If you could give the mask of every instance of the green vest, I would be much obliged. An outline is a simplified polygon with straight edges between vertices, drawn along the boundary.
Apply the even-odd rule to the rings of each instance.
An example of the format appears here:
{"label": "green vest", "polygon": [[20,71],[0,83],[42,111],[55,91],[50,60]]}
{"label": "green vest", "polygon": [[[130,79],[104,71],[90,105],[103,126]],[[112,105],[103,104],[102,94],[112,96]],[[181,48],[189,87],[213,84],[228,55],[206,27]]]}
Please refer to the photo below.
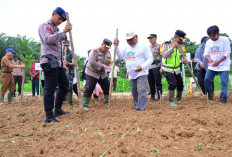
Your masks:
{"label": "green vest", "polygon": [[[178,50],[181,48],[183,52],[184,47],[183,49],[183,46],[182,46],[178,48],[173,49],[175,50],[174,51],[171,55],[171,57],[163,58],[162,59],[162,69],[166,71],[176,71],[180,70],[180,66],[181,56],[182,55],[180,51]],[[170,49],[170,44],[168,47],[167,45],[167,49]]]}

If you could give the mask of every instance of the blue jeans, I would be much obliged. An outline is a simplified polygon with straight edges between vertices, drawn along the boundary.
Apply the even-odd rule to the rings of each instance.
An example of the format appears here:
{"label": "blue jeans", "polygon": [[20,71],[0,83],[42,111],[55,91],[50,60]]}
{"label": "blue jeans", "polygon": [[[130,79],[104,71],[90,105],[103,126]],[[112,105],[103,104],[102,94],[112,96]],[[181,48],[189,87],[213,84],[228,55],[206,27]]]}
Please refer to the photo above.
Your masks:
{"label": "blue jeans", "polygon": [[213,89],[212,85],[214,80],[215,75],[218,74],[220,75],[221,85],[221,91],[220,100],[224,102],[227,102],[227,97],[228,85],[229,71],[216,71],[210,70],[208,69],[205,76],[205,85],[206,93],[211,92],[213,92]]}

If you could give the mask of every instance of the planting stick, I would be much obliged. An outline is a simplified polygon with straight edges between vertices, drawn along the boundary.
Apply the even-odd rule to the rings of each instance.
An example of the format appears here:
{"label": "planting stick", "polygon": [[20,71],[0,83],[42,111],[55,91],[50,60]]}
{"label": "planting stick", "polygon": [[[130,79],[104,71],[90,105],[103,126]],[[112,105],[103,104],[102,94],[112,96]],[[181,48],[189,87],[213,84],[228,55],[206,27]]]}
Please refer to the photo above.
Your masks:
{"label": "planting stick", "polygon": [[[23,93],[24,88],[25,74],[25,70],[23,67],[22,71],[23,79],[22,80],[21,87],[21,91],[20,104],[23,105],[23,99],[24,91]],[[24,64],[23,62],[22,64]]]}
{"label": "planting stick", "polygon": [[41,99],[41,71],[40,69],[39,76],[39,99]]}
{"label": "planting stick", "polygon": [[189,71],[197,85],[202,95],[204,96],[204,94],[200,86],[193,73],[193,71],[190,67],[189,64],[186,64],[186,65],[189,70]]}
{"label": "planting stick", "polygon": [[[70,29],[69,34],[69,40],[70,38],[71,47],[74,59],[75,67],[76,75],[77,87],[78,91],[79,105],[83,104],[82,103],[81,95],[80,86],[80,80],[79,76],[78,69],[77,57],[74,51],[74,47],[73,42],[72,33]],[[68,12],[66,12],[67,18],[67,22],[70,22],[70,20]]]}
{"label": "planting stick", "polygon": [[[110,89],[109,96],[109,102],[111,98],[112,88],[114,75],[115,65],[116,51],[117,46],[114,47],[114,52],[113,65],[112,69],[111,74]],[[118,29],[116,29],[116,38],[118,38]]]}
{"label": "planting stick", "polygon": [[[203,97],[204,95],[204,94],[200,86],[193,73],[193,70],[190,68],[189,64],[186,64],[187,67],[190,73],[197,85],[202,95]],[[184,54],[183,56],[183,50],[181,49],[180,51],[182,56],[182,60],[181,58],[182,64],[182,68],[183,66],[183,58]]]}

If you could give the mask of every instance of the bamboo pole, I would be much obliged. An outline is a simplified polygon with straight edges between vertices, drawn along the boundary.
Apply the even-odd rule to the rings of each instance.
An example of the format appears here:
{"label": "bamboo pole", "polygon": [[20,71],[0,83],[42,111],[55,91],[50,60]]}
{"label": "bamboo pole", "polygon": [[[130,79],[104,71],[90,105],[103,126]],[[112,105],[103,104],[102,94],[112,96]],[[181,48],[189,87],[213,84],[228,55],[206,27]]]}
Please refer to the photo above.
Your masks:
{"label": "bamboo pole", "polygon": [[[25,74],[25,70],[23,67],[22,71],[23,79],[22,77],[21,90],[21,94],[20,101],[20,105],[23,105],[23,99],[24,91],[23,93],[24,88]],[[23,62],[22,64],[24,64]]]}
{"label": "bamboo pole", "polygon": [[[114,50],[114,54],[113,65],[112,69],[111,74],[110,89],[109,96],[109,101],[111,98],[112,88],[114,75],[115,65],[116,51],[117,46],[115,46]],[[118,29],[116,29],[116,38],[118,38]]]}
{"label": "bamboo pole", "polygon": [[[204,95],[204,94],[200,86],[193,73],[193,71],[189,65],[190,64],[186,64],[187,67],[190,73],[197,85],[197,86],[199,89],[202,95],[203,97]],[[184,57],[182,48],[180,51],[182,56],[182,64],[184,64],[183,61],[183,57]]]}
{"label": "bamboo pole", "polygon": [[[79,105],[82,105],[81,93],[80,88],[80,80],[79,76],[78,69],[77,57],[74,51],[74,47],[73,42],[72,33],[70,29],[69,33],[69,37],[72,51],[74,59],[75,66],[76,76],[77,85],[78,95],[79,101]],[[70,22],[69,14],[70,13],[66,12],[67,17],[65,18],[67,18],[67,22]]]}

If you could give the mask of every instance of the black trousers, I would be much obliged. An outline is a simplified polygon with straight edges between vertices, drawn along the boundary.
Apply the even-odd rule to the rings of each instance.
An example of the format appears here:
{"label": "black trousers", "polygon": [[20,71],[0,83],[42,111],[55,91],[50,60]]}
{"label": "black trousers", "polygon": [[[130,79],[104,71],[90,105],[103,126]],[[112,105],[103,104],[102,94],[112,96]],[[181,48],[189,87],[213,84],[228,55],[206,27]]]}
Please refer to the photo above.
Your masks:
{"label": "black trousers", "polygon": [[73,89],[74,93],[78,96],[77,83],[73,84]]}
{"label": "black trousers", "polygon": [[44,80],[41,80],[41,84],[44,89]]}
{"label": "black trousers", "polygon": [[182,78],[181,73],[180,73],[176,75],[176,73],[174,73],[163,71],[163,73],[166,78],[169,85],[168,89],[171,90],[175,90],[177,88],[178,91],[183,91],[183,82]]}
{"label": "black trousers", "polygon": [[[205,87],[205,80],[204,82],[205,78],[206,70],[204,69],[200,70],[197,70],[197,72],[198,82],[204,94],[206,94]],[[213,90],[214,92],[214,83],[212,84]]]}
{"label": "black trousers", "polygon": [[161,93],[162,95],[162,77],[159,70],[160,70],[160,67],[156,67],[158,68],[149,69],[148,80],[149,85],[150,89],[151,97],[154,97],[157,91],[158,94],[158,98]]}
{"label": "black trousers", "polygon": [[[56,89],[57,89],[56,93],[55,106],[55,112],[57,112],[61,111],[61,107],[67,93],[68,89],[68,80],[66,76],[65,71],[63,68],[51,68],[50,64],[46,63],[45,64],[41,64],[41,66],[44,71],[44,109],[47,117],[51,117],[53,116],[54,100],[54,94]],[[57,88],[58,85],[58,90]]]}
{"label": "black trousers", "polygon": [[22,76],[13,76],[15,84],[15,90],[14,95],[16,91],[16,84],[18,84],[18,93],[21,94],[21,90],[22,80]]}
{"label": "black trousers", "polygon": [[[113,78],[113,91],[116,91],[117,83],[117,78]],[[108,81],[111,81],[111,77],[110,80]]]}
{"label": "black trousers", "polygon": [[103,80],[101,77],[98,79],[95,78],[86,74],[86,82],[85,86],[84,97],[90,98],[94,90],[97,83],[99,83],[99,84],[101,87],[103,91],[104,95],[109,95],[109,89],[110,83],[107,77],[106,76]]}

